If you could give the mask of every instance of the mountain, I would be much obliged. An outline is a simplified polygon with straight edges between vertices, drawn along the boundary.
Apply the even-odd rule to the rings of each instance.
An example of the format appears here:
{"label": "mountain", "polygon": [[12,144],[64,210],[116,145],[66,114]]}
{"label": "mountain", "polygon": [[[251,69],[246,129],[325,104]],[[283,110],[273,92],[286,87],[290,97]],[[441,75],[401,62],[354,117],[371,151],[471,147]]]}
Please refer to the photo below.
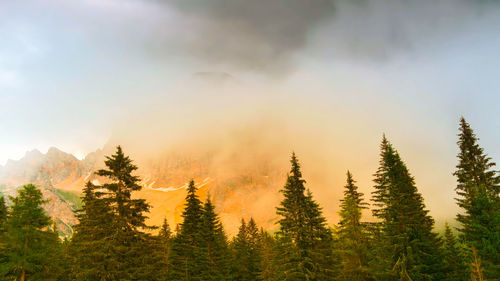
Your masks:
{"label": "mountain", "polygon": [[[140,169],[136,172],[142,179],[143,189],[134,195],[147,200],[152,206],[149,223],[155,225],[160,225],[165,216],[172,226],[180,222],[180,215],[184,207],[184,201],[186,184],[192,177],[196,182],[202,199],[209,195],[215,204],[228,233],[232,234],[236,231],[242,217],[254,217],[259,224],[267,228],[274,228],[275,208],[279,201],[279,189],[283,183],[287,167],[276,167],[270,159],[274,158],[265,153],[229,153],[214,150],[196,153],[176,150],[153,156],[141,157],[135,163]],[[76,222],[74,212],[80,205],[79,197],[86,181],[91,181],[95,184],[99,184],[101,179],[93,173],[104,166],[104,155],[110,155],[115,147],[109,144],[103,148],[89,154],[81,160],[56,148],[51,148],[44,154],[37,150],[28,151],[19,161],[9,160],[4,167],[0,166],[0,192],[7,195],[15,196],[17,188],[24,184],[33,183],[40,187],[48,202],[45,207],[50,216],[55,219],[60,233],[66,236],[71,235],[72,227]]]}

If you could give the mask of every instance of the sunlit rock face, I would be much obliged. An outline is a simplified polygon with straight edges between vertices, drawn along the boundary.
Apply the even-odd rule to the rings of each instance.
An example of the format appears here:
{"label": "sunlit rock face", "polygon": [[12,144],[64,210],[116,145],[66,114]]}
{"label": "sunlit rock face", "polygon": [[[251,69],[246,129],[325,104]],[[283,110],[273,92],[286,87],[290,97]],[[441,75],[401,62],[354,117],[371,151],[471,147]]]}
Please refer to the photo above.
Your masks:
{"label": "sunlit rock face", "polygon": [[[250,149],[238,153],[214,149],[195,153],[180,150],[166,152],[151,156],[142,155],[133,161],[139,168],[136,174],[141,177],[142,190],[133,195],[138,198],[144,198],[153,206],[149,215],[149,224],[160,225],[163,219],[167,218],[172,227],[181,222],[181,215],[184,205],[186,183],[193,178],[196,182],[200,196],[204,201],[209,195],[215,204],[228,234],[234,234],[242,217],[248,219],[252,217],[262,226],[268,229],[274,229],[275,207],[279,201],[279,188],[285,181],[286,170],[273,162],[271,154]],[[7,164],[0,168],[0,192],[14,197],[18,188],[24,184],[34,183],[41,189],[46,200],[45,208],[50,216],[54,218],[62,235],[69,236],[72,232],[72,226],[77,222],[74,212],[79,206],[78,198],[87,180],[100,185],[106,181],[93,173],[104,166],[104,155],[111,155],[114,149],[113,145],[107,145],[102,149],[89,154],[82,160],[55,148],[50,149],[44,154],[36,150],[28,152],[22,159],[15,161],[9,160]]]}

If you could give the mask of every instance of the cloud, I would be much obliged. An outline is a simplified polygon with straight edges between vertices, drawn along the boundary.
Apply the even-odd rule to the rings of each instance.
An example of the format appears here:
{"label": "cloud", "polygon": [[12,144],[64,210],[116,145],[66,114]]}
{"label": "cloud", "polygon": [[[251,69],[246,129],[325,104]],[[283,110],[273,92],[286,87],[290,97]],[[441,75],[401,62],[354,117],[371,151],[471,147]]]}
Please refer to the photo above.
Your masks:
{"label": "cloud", "polygon": [[296,52],[304,48],[307,44],[307,37],[310,32],[325,20],[333,16],[334,12],[334,6],[331,0],[312,0],[308,1],[298,0],[255,0],[251,1],[243,0],[234,0],[230,1],[218,0],[205,1],[201,0],[171,0],[166,2],[184,15],[189,28],[186,32],[186,40],[187,50],[200,58],[214,62],[221,62],[252,70],[277,72],[288,69],[293,63],[291,59]]}
{"label": "cloud", "polygon": [[443,44],[464,32],[467,26],[475,24],[483,17],[499,11],[498,5],[492,1],[447,0],[431,1],[411,0],[407,1],[393,0],[256,0],[252,1],[242,0],[166,0],[161,2],[178,11],[185,31],[178,39],[182,40],[188,54],[213,64],[223,64],[247,70],[286,74],[297,65],[297,57],[307,50],[310,55],[332,60],[332,64],[338,59],[373,61],[383,60],[403,54],[419,53]]}

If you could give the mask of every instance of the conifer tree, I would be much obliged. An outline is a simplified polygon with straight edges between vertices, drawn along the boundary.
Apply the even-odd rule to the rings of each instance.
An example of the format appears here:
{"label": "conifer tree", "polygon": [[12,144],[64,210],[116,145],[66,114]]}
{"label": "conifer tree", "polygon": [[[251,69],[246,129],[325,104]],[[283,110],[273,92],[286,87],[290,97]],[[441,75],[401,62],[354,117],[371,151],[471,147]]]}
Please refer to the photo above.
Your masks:
{"label": "conifer tree", "polygon": [[444,257],[444,261],[446,276],[445,280],[454,281],[464,281],[468,280],[467,276],[469,275],[467,272],[467,267],[463,256],[456,239],[451,229],[447,222],[445,225],[444,244],[443,251]]}
{"label": "conifer tree", "polygon": [[225,280],[229,279],[229,251],[226,237],[221,223],[215,211],[215,207],[211,202],[208,197],[203,207],[203,212],[201,218],[201,223],[199,231],[199,246],[197,251],[200,252],[199,257],[206,258],[199,266],[201,267],[201,275],[204,280]]}
{"label": "conifer tree", "polygon": [[272,235],[271,235],[262,228],[261,228],[259,236],[259,245],[261,261],[260,263],[259,270],[260,272],[258,280],[269,281],[277,281],[277,264],[282,262],[277,260],[276,247],[276,241]]}
{"label": "conifer tree", "polygon": [[478,144],[478,139],[468,123],[462,117],[460,121],[460,129],[458,145],[460,150],[457,156],[459,160],[455,174],[458,183],[456,190],[458,196],[457,203],[465,211],[457,215],[457,220],[461,223],[460,232],[460,237],[468,246],[477,250],[477,253],[483,263],[484,269],[484,274],[486,278],[497,278],[500,274],[500,177],[494,169],[495,165]]}
{"label": "conifer tree", "polygon": [[165,218],[160,229],[159,236],[166,242],[167,242],[171,239],[172,233],[170,229],[170,227],[166,218]]}
{"label": "conifer tree", "polygon": [[113,230],[109,225],[113,218],[110,208],[104,200],[100,199],[102,193],[95,190],[99,189],[89,181],[86,185],[83,191],[82,202],[82,208],[77,211],[78,224],[74,226],[74,233],[72,237],[70,245],[68,247],[69,255],[73,260],[71,273],[73,278],[77,280],[111,280],[114,278],[108,274],[108,269],[112,267],[113,260],[109,258],[112,245]]}
{"label": "conifer tree", "polygon": [[262,260],[261,255],[262,255],[260,242],[260,233],[253,219],[251,219],[247,225],[243,218],[238,233],[234,239],[232,244],[233,252],[233,265],[232,276],[233,280],[249,281],[250,280],[260,280],[261,274],[261,266]]}
{"label": "conifer tree", "polygon": [[[76,228],[75,239],[75,245],[83,255],[76,255],[81,260],[76,263],[84,269],[80,273],[82,278],[98,278],[98,280],[118,280],[141,279],[157,280],[156,275],[148,271],[148,267],[144,267],[145,259],[151,252],[151,235],[143,231],[154,228],[145,225],[146,215],[150,207],[143,199],[132,199],[132,192],[141,190],[140,178],[132,174],[137,168],[129,157],[124,154],[119,145],[112,156],[107,156],[105,162],[106,168],[96,171],[97,175],[105,178],[104,184],[97,186],[88,183],[84,194],[84,208],[79,215],[80,223]],[[94,246],[89,248],[85,246]]]}
{"label": "conifer tree", "polygon": [[172,232],[168,223],[167,219],[165,218],[161,227],[158,235],[159,249],[159,256],[158,258],[163,260],[165,264],[165,268],[161,271],[164,271],[165,277],[169,277],[168,276],[171,269],[170,259],[169,261],[172,239]]}
{"label": "conifer tree", "polygon": [[280,270],[281,275],[278,279],[289,280],[329,280],[333,277],[332,250],[331,252],[332,238],[331,231],[327,228],[325,219],[322,215],[321,209],[317,203],[313,200],[310,192],[306,190],[304,185],[305,181],[302,177],[299,164],[295,154],[292,154],[291,161],[292,167],[286,183],[282,191],[284,198],[277,209],[277,213],[280,217],[279,222],[280,228],[277,234],[278,241],[277,250],[279,254],[277,258],[281,261]]}
{"label": "conifer tree", "polygon": [[6,205],[6,203],[3,196],[1,197],[0,198],[0,263],[1,263],[5,262],[6,256],[6,245],[7,247],[4,235],[5,230],[5,226],[4,225],[7,219],[8,213],[8,209]]}
{"label": "conifer tree", "polygon": [[171,261],[172,269],[169,275],[170,280],[200,280],[202,271],[200,266],[202,262],[206,261],[206,257],[202,256],[202,252],[198,251],[200,239],[200,231],[202,220],[203,206],[196,193],[195,181],[191,180],[187,189],[186,206],[182,214],[183,222],[180,226],[176,236],[172,242],[172,247],[169,260]]}
{"label": "conifer tree", "polygon": [[386,247],[387,258],[386,262],[390,264],[390,268],[386,268],[387,274],[384,280],[441,280],[444,276],[443,272],[442,255],[440,251],[441,241],[433,231],[434,221],[425,208],[422,196],[418,192],[413,179],[404,163],[397,152],[384,136],[382,141],[380,166],[375,175],[375,190],[373,194],[374,207],[373,213],[381,222],[383,241],[379,244]]}
{"label": "conifer tree", "polygon": [[340,220],[337,233],[338,241],[338,247],[337,251],[341,257],[342,275],[342,280],[351,280],[355,281],[370,280],[374,279],[369,275],[368,265],[369,237],[367,231],[367,225],[361,221],[362,210],[367,208],[367,204],[363,199],[363,193],[358,192],[358,188],[349,170],[347,173],[347,183],[344,192],[344,197],[341,201]]}
{"label": "conifer tree", "polygon": [[45,202],[43,199],[41,191],[32,184],[29,184],[22,187],[18,192],[18,197],[9,197],[13,204],[10,212],[5,224],[6,231],[4,236],[6,248],[6,258],[0,265],[0,276],[5,280],[56,280],[58,273],[53,264],[53,259],[57,254],[56,252],[59,247],[59,241],[57,235],[49,228],[52,224],[51,218],[47,216],[42,206]]}
{"label": "conifer tree", "polygon": [[3,224],[6,220],[7,219],[8,211],[5,200],[3,196],[1,196],[0,199],[0,232],[2,232],[2,228]]}

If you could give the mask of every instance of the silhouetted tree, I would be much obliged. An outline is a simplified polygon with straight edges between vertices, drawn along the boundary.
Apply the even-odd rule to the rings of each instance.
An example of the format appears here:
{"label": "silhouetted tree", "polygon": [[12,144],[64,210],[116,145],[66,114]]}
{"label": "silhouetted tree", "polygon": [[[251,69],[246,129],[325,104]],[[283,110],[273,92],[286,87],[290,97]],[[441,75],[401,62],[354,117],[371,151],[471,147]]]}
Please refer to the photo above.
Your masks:
{"label": "silhouetted tree", "polygon": [[500,192],[500,177],[494,169],[495,165],[478,144],[478,140],[470,126],[462,116],[460,123],[460,129],[458,145],[460,150],[457,156],[459,160],[455,174],[458,183],[456,190],[458,196],[457,203],[465,211],[457,215],[457,219],[461,224],[459,230],[461,234],[460,237],[469,247],[476,249],[478,255],[482,261],[486,278],[497,278],[500,274]]}

